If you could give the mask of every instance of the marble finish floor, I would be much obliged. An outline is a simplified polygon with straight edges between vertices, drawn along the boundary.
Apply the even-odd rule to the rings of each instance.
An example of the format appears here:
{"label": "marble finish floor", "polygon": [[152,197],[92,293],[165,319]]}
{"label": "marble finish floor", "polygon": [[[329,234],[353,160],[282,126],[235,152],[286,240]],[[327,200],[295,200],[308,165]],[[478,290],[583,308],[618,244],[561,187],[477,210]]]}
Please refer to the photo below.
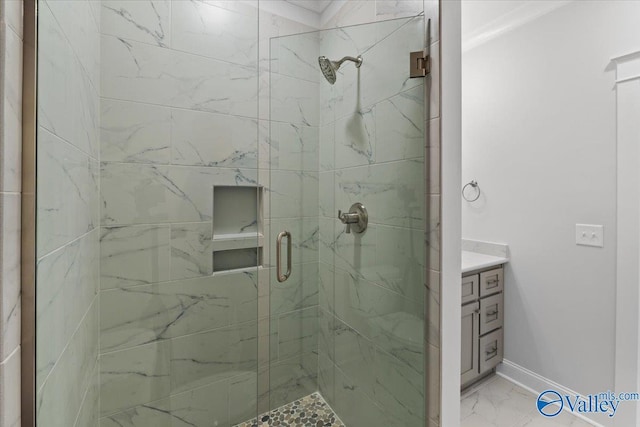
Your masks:
{"label": "marble finish floor", "polygon": [[538,413],[536,407],[537,396],[525,389],[497,375],[494,375],[463,392],[461,398],[461,427],[590,427],[590,424],[568,413],[564,412],[553,418],[545,418]]}
{"label": "marble finish floor", "polygon": [[308,427],[344,427],[343,423],[336,415],[319,393],[316,392],[295,401],[282,406],[260,416],[259,419],[255,419],[238,424],[233,427],[273,427],[277,426]]}

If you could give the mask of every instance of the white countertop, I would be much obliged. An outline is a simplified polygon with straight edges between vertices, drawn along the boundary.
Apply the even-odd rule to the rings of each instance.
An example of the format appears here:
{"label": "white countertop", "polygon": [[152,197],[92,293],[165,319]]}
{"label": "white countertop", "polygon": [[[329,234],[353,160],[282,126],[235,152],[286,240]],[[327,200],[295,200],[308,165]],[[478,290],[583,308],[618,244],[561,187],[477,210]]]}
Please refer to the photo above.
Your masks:
{"label": "white countertop", "polygon": [[509,258],[500,256],[488,255],[480,253],[467,251],[462,251],[462,274],[477,270],[491,267],[507,263]]}

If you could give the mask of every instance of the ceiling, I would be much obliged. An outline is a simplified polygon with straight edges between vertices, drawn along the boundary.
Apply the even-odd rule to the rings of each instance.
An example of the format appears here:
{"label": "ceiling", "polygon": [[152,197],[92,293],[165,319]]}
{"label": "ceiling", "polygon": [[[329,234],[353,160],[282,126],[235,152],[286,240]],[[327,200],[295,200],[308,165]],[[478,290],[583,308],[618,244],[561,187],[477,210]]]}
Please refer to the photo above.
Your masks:
{"label": "ceiling", "polygon": [[292,4],[303,8],[309,10],[318,14],[322,14],[325,10],[332,2],[332,0],[284,0],[287,2]]}

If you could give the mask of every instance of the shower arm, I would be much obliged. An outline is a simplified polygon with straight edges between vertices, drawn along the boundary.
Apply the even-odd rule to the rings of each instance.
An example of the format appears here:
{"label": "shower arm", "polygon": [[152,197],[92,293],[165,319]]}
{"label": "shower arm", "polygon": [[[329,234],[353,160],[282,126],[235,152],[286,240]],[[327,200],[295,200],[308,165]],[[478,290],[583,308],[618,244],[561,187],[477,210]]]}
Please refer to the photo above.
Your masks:
{"label": "shower arm", "polygon": [[335,62],[336,66],[336,67],[340,67],[345,61],[351,61],[355,63],[355,68],[360,68],[361,64],[362,64],[363,60],[361,56],[359,56],[356,58],[350,56],[346,56],[341,59],[340,60]]}

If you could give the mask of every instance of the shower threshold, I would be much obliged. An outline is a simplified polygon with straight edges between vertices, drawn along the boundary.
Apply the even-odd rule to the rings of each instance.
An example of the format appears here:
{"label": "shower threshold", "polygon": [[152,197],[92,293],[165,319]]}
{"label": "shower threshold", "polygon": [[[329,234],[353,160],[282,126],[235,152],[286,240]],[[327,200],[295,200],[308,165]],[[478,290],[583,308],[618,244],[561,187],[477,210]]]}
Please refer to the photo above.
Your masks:
{"label": "shower threshold", "polygon": [[233,427],[273,427],[277,426],[314,427],[344,427],[343,423],[327,403],[317,391],[311,394],[275,409],[249,421],[245,421]]}

